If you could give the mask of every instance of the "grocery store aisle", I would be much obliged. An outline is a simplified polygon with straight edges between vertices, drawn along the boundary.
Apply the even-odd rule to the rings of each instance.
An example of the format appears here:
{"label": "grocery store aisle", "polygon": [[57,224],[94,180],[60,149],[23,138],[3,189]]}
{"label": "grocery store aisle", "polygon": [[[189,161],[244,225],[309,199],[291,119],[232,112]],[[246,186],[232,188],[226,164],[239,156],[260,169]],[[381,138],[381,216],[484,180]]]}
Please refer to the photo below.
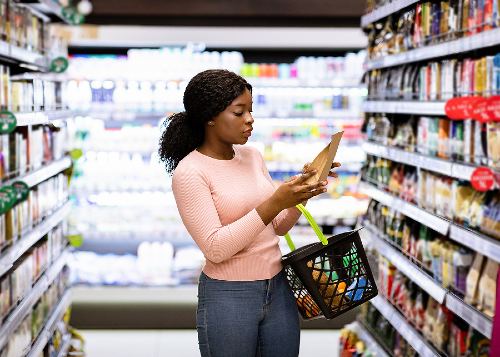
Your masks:
{"label": "grocery store aisle", "polygon": [[[196,332],[191,330],[85,330],[81,332],[86,340],[86,357],[103,357],[116,356],[139,357],[199,357]],[[302,335],[300,357],[319,356],[338,357],[338,346],[339,330],[303,330]]]}

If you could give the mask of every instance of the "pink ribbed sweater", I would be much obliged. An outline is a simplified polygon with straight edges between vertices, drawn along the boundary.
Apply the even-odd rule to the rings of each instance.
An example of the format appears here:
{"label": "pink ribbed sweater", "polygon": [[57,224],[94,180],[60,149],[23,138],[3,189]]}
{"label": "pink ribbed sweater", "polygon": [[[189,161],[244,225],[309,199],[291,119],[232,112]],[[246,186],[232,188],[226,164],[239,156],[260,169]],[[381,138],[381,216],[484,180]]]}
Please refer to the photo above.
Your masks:
{"label": "pink ribbed sweater", "polygon": [[194,150],[183,159],[174,171],[172,187],[177,206],[184,225],[207,259],[203,270],[209,277],[220,280],[245,281],[268,279],[274,276],[282,269],[278,235],[284,235],[296,222],[300,215],[299,210],[292,208],[283,211],[266,227],[255,208],[273,194],[275,187],[259,152],[250,146],[234,146],[235,156],[232,160],[220,160],[212,158]]}

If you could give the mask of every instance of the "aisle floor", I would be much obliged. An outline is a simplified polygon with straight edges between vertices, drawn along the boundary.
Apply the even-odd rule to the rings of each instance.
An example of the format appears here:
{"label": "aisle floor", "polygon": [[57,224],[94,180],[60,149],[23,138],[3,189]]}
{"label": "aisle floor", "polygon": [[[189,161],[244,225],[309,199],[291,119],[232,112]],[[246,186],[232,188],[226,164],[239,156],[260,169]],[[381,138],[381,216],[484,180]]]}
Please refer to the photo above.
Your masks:
{"label": "aisle floor", "polygon": [[[83,330],[82,333],[86,341],[86,357],[106,357],[115,356],[138,357],[199,357],[196,332],[192,330]],[[301,342],[300,357],[338,357],[338,346],[339,330],[302,330],[301,335]]]}

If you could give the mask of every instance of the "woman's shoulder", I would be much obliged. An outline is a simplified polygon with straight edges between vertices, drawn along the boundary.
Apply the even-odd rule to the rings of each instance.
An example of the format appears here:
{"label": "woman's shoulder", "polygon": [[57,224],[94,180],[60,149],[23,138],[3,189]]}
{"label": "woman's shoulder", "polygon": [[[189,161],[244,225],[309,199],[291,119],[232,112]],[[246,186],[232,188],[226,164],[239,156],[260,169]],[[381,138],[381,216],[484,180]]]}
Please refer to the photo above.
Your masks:
{"label": "woman's shoulder", "polygon": [[173,173],[173,178],[181,176],[197,174],[200,175],[202,174],[202,165],[200,165],[199,159],[194,151],[190,153],[179,162]]}
{"label": "woman's shoulder", "polygon": [[260,160],[262,159],[262,155],[258,149],[250,145],[241,145],[237,147],[242,156],[250,157],[255,158]]}

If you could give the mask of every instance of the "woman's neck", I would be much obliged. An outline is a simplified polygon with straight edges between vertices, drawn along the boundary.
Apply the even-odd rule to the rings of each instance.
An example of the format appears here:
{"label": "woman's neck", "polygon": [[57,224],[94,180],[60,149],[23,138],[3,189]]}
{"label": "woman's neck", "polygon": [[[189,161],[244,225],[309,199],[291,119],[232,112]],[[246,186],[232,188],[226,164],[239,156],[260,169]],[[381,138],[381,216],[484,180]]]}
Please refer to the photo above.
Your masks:
{"label": "woman's neck", "polygon": [[230,160],[234,158],[235,154],[235,152],[232,145],[222,146],[218,147],[214,147],[210,145],[202,144],[197,150],[201,153],[210,157],[221,160]]}

